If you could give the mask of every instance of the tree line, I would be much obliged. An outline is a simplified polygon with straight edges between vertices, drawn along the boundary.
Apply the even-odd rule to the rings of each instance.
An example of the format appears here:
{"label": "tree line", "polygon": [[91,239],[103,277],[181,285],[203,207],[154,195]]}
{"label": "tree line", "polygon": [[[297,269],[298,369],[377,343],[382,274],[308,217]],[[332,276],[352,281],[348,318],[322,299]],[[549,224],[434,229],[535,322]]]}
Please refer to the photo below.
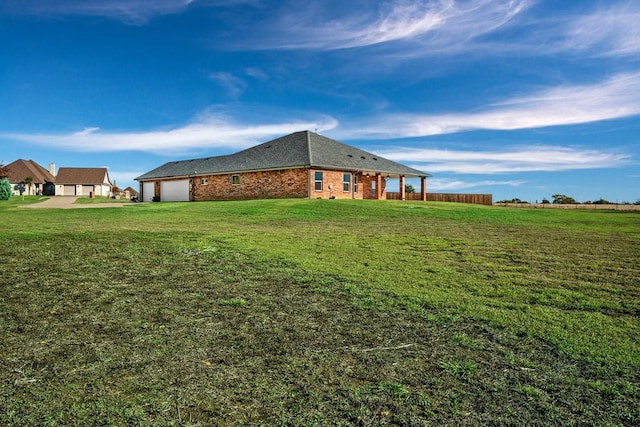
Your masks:
{"label": "tree line", "polygon": [[[579,202],[573,197],[562,194],[553,194],[551,202],[548,198],[543,198],[541,202],[543,204],[604,204],[602,205],[610,204],[632,204],[627,202],[618,203],[609,201],[603,198],[602,197],[598,199],[593,201],[589,200],[583,202]],[[509,200],[503,200],[495,203],[529,203],[518,198],[514,198]],[[640,200],[638,200],[633,204],[640,205]]]}

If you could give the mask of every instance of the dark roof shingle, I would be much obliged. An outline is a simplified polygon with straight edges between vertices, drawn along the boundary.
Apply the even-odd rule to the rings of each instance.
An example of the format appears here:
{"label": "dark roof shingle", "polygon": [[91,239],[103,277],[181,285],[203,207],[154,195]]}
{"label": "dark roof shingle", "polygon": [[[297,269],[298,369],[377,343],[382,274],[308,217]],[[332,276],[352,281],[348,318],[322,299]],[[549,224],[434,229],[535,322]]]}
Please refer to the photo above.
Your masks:
{"label": "dark roof shingle", "polygon": [[78,185],[83,184],[87,185],[110,184],[107,168],[81,168],[61,167],[56,177],[56,184],[73,184]]}
{"label": "dark roof shingle", "polygon": [[34,184],[42,184],[55,182],[55,177],[46,169],[32,160],[19,159],[6,166],[8,173],[8,180],[12,183],[18,183],[23,182],[28,177],[32,178]]}
{"label": "dark roof shingle", "polygon": [[169,162],[136,178],[140,181],[161,178],[226,173],[306,167],[355,171],[379,172],[385,174],[412,176],[431,176],[423,172],[309,131],[300,131],[272,140],[230,155],[180,161]]}

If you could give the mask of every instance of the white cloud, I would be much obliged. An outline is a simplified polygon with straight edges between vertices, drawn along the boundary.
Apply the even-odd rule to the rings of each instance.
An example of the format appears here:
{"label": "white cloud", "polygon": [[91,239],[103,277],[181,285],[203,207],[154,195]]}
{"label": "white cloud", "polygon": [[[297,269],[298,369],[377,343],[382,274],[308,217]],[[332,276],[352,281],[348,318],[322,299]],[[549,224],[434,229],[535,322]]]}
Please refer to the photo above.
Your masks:
{"label": "white cloud", "polygon": [[88,128],[84,128],[84,130],[74,133],[74,135],[80,136],[89,135],[99,130],[101,128],[97,127],[86,127]]}
{"label": "white cloud", "polygon": [[255,79],[260,81],[264,81],[268,80],[268,76],[267,75],[264,71],[259,68],[255,67],[248,67],[250,68],[246,68],[245,73],[249,76]]}
{"label": "white cloud", "polygon": [[144,0],[59,0],[54,2],[37,0],[8,0],[4,5],[0,6],[0,12],[31,15],[61,16],[68,15],[102,16],[117,19],[129,24],[138,25],[144,24],[150,19],[156,16],[181,12],[191,4],[194,0],[156,0],[152,1]]}
{"label": "white cloud", "polygon": [[[640,115],[640,73],[615,76],[600,84],[551,88],[523,97],[515,98],[491,105],[477,112],[430,115],[426,114],[399,114],[379,115],[338,127],[338,121],[330,116],[322,116],[315,120],[298,120],[290,119],[258,125],[239,123],[220,114],[205,112],[189,124],[168,129],[120,132],[103,130],[97,127],[88,127],[80,131],[64,134],[24,134],[16,133],[0,135],[8,139],[46,145],[74,151],[108,151],[131,150],[161,153],[181,153],[217,147],[241,148],[263,140],[303,129],[330,131],[332,137],[342,139],[381,139],[424,136],[459,132],[477,129],[511,130],[586,123]],[[396,153],[389,153],[387,157],[402,160],[428,162],[421,167],[429,172],[452,171],[463,173],[490,173],[537,170],[559,170],[604,167],[624,161],[625,156],[608,153],[544,147],[526,151],[499,153],[465,153],[442,151],[413,151],[403,153],[406,157],[398,158]],[[442,158],[451,152],[452,159]]]}
{"label": "white cloud", "polygon": [[[258,37],[245,41],[245,47],[267,49],[306,49],[331,50],[372,46],[394,42],[385,50],[369,51],[362,61],[375,57],[390,62],[439,56],[466,55],[473,58],[499,55],[513,57],[550,56],[561,54],[591,55],[596,57],[637,55],[640,51],[640,3],[631,1],[619,1],[596,9],[578,8],[579,13],[569,13],[549,16],[549,7],[532,8],[539,0],[392,0],[388,2],[363,1],[356,10],[345,12],[327,2],[326,11],[317,5],[311,6],[301,2],[301,8],[292,8],[290,4],[285,11],[269,20],[268,27],[258,26]],[[536,16],[539,10],[544,15]]]}
{"label": "white cloud", "polygon": [[257,125],[245,125],[236,123],[224,117],[203,113],[196,122],[180,127],[146,131],[115,132],[103,131],[96,127],[86,128],[81,131],[63,134],[50,133],[44,134],[30,134],[10,133],[0,134],[2,138],[71,151],[90,152],[141,151],[166,155],[170,155],[214,148],[243,148],[270,138],[306,129],[324,131],[337,127],[337,121],[329,116],[314,121],[292,120],[280,123]]}
{"label": "white cloud", "polygon": [[603,56],[621,56],[632,55],[640,53],[640,7],[637,2],[622,2],[599,9],[589,14],[581,16],[568,23],[564,31],[564,36],[560,46],[564,49],[582,52],[590,51]]}
{"label": "white cloud", "polygon": [[513,98],[500,103],[487,106],[484,110],[472,113],[426,114],[392,114],[377,116],[364,122],[359,122],[351,129],[342,129],[337,132],[342,137],[374,138],[379,139],[423,136],[454,133],[478,129],[505,130],[527,129],[578,124],[635,116],[640,114],[640,73],[618,75],[598,84],[564,86],[542,90],[531,95]]}
{"label": "white cloud", "polygon": [[514,17],[526,9],[530,2],[526,0],[468,0],[464,1],[442,0],[424,0],[416,1],[395,0],[388,2],[371,2],[363,4],[348,14],[335,15],[339,7],[326,6],[330,13],[302,2],[299,10],[288,10],[265,31],[274,33],[274,37],[253,41],[263,48],[296,49],[320,49],[329,50],[368,46],[402,40],[428,44],[430,49],[450,49],[452,44],[464,42],[492,31],[506,24]]}
{"label": "white cloud", "polygon": [[192,4],[201,4],[219,7],[232,5],[253,3],[257,0],[58,0],[54,1],[34,0],[4,0],[0,5],[0,14],[7,13],[22,15],[64,16],[66,15],[97,16],[106,17],[119,20],[127,24],[136,25],[143,25],[156,16],[181,13]]}
{"label": "white cloud", "polygon": [[237,77],[230,73],[224,72],[216,72],[209,75],[210,79],[216,81],[222,85],[227,91],[230,96],[235,99],[245,91],[247,85],[241,78]]}
{"label": "white cloud", "polygon": [[441,191],[466,190],[483,187],[503,186],[518,187],[526,183],[526,181],[520,180],[511,180],[499,181],[495,180],[475,181],[469,181],[432,178],[428,180],[428,187],[429,191]]}
{"label": "white cloud", "polygon": [[382,156],[402,163],[411,163],[412,167],[432,173],[489,174],[546,171],[560,171],[584,169],[593,169],[615,167],[627,163],[630,159],[629,155],[602,151],[567,147],[538,146],[513,149],[506,151],[476,151],[425,149],[402,149],[383,151],[377,151]]}
{"label": "white cloud", "polygon": [[[531,8],[532,12],[509,28],[514,31],[509,38],[487,38],[460,46],[460,53],[478,53],[494,55],[553,57],[560,55],[576,55],[580,58],[590,57],[620,57],[637,55],[640,50],[640,3],[622,0],[610,2],[604,6],[587,10],[592,5],[588,4],[577,6],[578,13],[549,14],[547,8],[539,8],[543,15],[535,17],[535,8]],[[456,53],[455,49],[444,52]]]}

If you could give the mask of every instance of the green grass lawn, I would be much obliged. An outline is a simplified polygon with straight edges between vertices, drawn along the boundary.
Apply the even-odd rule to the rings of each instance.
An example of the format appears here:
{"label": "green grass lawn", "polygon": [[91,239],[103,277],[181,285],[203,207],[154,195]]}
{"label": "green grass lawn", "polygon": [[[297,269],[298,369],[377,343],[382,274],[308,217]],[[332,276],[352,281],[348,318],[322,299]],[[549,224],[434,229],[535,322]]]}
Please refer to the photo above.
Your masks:
{"label": "green grass lawn", "polygon": [[48,199],[50,197],[44,196],[28,196],[13,196],[8,200],[4,201],[0,201],[0,212],[4,212],[8,208],[22,206],[24,205],[38,203]]}
{"label": "green grass lawn", "polygon": [[640,412],[640,214],[600,211],[514,209],[440,203],[313,200],[137,204],[113,209],[19,210],[20,199],[0,203],[0,256],[0,425],[619,425],[638,425]]}
{"label": "green grass lawn", "polygon": [[117,198],[113,199],[109,197],[105,196],[100,196],[88,197],[80,197],[76,200],[75,204],[98,204],[121,203],[130,203],[130,200],[126,198]]}

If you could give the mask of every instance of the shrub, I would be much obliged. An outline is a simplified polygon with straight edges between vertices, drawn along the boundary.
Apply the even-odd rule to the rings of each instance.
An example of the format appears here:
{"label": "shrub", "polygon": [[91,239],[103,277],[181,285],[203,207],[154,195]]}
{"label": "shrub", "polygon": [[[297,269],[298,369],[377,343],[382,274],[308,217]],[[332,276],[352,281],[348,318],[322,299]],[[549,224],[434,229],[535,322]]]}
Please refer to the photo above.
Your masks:
{"label": "shrub", "polygon": [[0,180],[0,200],[8,200],[12,195],[12,190],[11,185],[7,179],[5,178],[4,178]]}

